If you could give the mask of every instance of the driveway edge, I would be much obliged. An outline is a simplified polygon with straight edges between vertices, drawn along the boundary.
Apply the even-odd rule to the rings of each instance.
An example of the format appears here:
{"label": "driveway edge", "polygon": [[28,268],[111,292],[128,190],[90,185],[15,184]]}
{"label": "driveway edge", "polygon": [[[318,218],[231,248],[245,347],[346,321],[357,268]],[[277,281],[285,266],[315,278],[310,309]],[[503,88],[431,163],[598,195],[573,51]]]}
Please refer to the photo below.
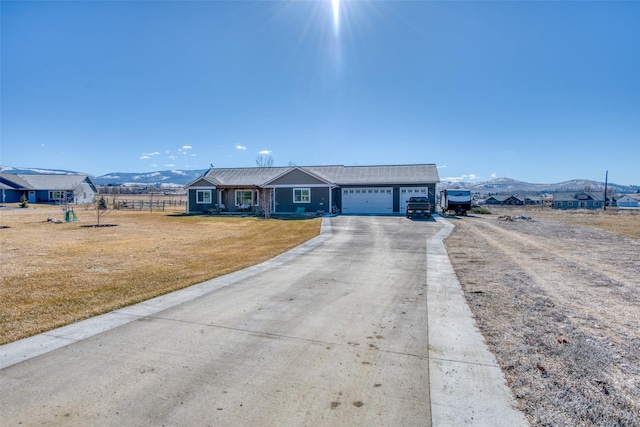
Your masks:
{"label": "driveway edge", "polygon": [[288,251],[260,264],[179,290],[119,309],[30,337],[0,346],[0,370],[82,340],[139,319],[150,316],[164,310],[194,299],[219,289],[250,278],[260,274],[267,270],[277,267],[311,250],[329,238],[332,234],[329,217],[323,217],[320,234],[314,238]]}
{"label": "driveway edge", "polygon": [[443,224],[443,228],[427,241],[427,301],[429,360],[429,373],[432,426],[525,426],[529,425],[523,413],[514,408],[515,399],[495,358],[486,345],[463,295],[461,287],[442,241],[453,231],[454,225],[445,219],[437,217],[437,222]]}

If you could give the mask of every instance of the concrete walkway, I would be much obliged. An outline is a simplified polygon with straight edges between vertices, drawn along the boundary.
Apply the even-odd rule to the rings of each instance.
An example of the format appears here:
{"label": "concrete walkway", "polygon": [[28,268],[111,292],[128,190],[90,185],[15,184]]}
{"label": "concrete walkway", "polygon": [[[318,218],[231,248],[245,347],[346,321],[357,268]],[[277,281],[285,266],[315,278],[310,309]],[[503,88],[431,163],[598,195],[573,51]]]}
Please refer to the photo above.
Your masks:
{"label": "concrete walkway", "polygon": [[465,300],[461,288],[443,244],[443,240],[455,227],[447,220],[438,217],[438,222],[445,226],[427,242],[427,300],[431,410],[433,426],[529,426],[522,412],[513,409],[514,397],[506,384],[504,376],[494,356],[488,349]]}

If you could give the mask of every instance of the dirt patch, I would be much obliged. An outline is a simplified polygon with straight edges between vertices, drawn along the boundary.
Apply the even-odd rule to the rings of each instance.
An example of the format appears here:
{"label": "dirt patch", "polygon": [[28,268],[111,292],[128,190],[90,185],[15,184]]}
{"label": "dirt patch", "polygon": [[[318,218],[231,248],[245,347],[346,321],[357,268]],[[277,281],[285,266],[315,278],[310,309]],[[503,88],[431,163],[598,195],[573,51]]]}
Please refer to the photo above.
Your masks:
{"label": "dirt patch", "polygon": [[[542,218],[526,213],[533,218],[525,220],[498,220],[497,216],[467,219],[455,222],[456,227],[445,244],[469,305],[491,351],[495,354],[521,409],[533,425],[587,425],[608,426],[637,425],[640,401],[640,240],[590,227],[585,219],[581,225],[571,224],[558,217]],[[594,216],[596,228],[603,218]]]}

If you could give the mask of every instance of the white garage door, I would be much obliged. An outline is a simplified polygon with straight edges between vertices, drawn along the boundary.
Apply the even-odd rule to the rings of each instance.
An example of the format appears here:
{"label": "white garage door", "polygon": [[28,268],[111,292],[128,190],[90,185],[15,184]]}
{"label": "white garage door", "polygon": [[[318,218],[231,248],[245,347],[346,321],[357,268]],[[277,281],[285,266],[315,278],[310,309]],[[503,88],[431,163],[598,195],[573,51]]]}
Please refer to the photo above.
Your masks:
{"label": "white garage door", "polygon": [[342,212],[346,214],[389,214],[393,213],[393,191],[391,187],[388,188],[350,188],[342,190]]}
{"label": "white garage door", "polygon": [[400,209],[401,213],[406,214],[406,207],[410,197],[428,197],[428,189],[425,187],[400,187]]}

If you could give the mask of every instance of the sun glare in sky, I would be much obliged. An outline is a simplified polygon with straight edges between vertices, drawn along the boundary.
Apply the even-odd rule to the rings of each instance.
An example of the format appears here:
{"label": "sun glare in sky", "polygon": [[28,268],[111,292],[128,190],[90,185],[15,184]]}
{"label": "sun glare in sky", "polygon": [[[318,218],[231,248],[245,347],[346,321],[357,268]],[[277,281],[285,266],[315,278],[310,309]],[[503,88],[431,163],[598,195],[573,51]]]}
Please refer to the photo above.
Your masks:
{"label": "sun glare in sky", "polygon": [[339,20],[340,4],[340,0],[331,0],[333,12],[334,28],[336,32],[337,33],[339,29]]}

